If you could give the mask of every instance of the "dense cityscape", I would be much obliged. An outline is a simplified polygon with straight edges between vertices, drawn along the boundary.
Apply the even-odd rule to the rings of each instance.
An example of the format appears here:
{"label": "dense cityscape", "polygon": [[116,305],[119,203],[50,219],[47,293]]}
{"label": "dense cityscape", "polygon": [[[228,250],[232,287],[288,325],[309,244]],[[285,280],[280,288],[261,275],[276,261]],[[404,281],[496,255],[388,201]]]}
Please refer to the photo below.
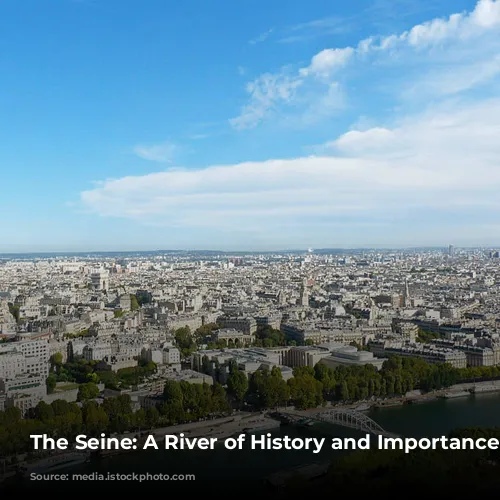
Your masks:
{"label": "dense cityscape", "polygon": [[113,0],[6,1],[0,1],[0,133],[1,197],[0,286],[0,499],[61,495],[173,495],[180,498],[219,496],[283,500],[339,496],[367,498],[395,496],[488,497],[500,492],[500,248],[498,215],[500,182],[500,0],[412,0],[193,2]]}
{"label": "dense cityscape", "polygon": [[500,257],[496,249],[457,249],[450,245],[445,249],[391,251],[372,250],[345,252],[314,251],[259,255],[176,252],[77,256],[5,256],[0,263],[0,447],[5,464],[12,468],[19,460],[27,466],[34,460],[29,436],[35,430],[73,437],[84,429],[91,436],[105,431],[113,434],[221,419],[229,436],[238,430],[226,420],[233,413],[242,425],[257,431],[272,428],[271,411],[288,406],[299,411],[326,406],[365,409],[375,406],[395,405],[428,397],[457,397],[465,393],[498,391],[500,374]]}

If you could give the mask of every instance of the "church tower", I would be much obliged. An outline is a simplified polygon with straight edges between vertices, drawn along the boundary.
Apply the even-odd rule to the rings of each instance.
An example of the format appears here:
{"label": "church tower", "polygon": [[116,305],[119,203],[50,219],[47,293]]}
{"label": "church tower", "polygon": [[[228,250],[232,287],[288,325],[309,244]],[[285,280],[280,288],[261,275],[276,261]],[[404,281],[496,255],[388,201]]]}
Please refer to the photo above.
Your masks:
{"label": "church tower", "polygon": [[299,304],[304,307],[308,307],[309,305],[309,293],[307,287],[307,280],[308,279],[304,278],[301,288]]}

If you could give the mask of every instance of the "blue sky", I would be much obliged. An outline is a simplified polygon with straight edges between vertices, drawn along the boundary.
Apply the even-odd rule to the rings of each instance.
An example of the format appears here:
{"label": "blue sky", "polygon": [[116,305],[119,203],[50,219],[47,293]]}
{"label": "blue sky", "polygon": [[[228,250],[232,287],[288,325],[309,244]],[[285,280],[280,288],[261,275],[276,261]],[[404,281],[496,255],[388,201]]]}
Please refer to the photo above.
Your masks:
{"label": "blue sky", "polygon": [[271,249],[321,247],[453,245],[499,245],[500,131],[500,0],[446,0],[268,1],[187,0],[179,3],[160,0],[0,0],[0,252],[171,249]]}

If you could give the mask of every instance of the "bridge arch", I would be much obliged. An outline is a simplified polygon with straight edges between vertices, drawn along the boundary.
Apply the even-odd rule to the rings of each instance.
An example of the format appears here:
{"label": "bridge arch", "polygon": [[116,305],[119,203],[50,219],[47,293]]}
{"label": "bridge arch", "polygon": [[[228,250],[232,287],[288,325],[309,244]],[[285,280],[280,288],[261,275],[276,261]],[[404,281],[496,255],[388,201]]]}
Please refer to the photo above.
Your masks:
{"label": "bridge arch", "polygon": [[396,435],[386,431],[376,422],[365,414],[355,410],[343,409],[331,409],[329,410],[323,410],[311,415],[307,415],[291,412],[287,412],[287,414],[295,419],[305,419],[337,425],[344,427],[350,428],[377,435],[392,436]]}
{"label": "bridge arch", "polygon": [[386,434],[385,430],[375,421],[363,413],[352,410],[329,410],[318,413],[312,417],[314,420],[359,430],[375,434]]}

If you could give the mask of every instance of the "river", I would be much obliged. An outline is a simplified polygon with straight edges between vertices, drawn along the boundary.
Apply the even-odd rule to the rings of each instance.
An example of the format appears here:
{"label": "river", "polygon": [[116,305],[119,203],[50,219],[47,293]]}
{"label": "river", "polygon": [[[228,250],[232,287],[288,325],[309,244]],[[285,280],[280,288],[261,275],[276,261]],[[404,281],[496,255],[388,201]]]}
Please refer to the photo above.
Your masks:
{"label": "river", "polygon": [[[273,473],[305,464],[330,461],[344,452],[331,450],[328,445],[318,454],[304,450],[297,451],[277,450],[266,451],[260,450],[251,450],[248,446],[242,450],[228,451],[221,445],[214,450],[194,450],[184,451],[146,450],[105,458],[100,461],[80,466],[72,472],[79,473],[132,473],[195,474],[197,482],[217,478],[241,481],[258,481]],[[389,432],[409,437],[435,437],[448,434],[450,430],[459,427],[486,426],[491,427],[500,426],[500,393],[479,395],[449,400],[440,400],[419,404],[373,410],[367,414]],[[332,437],[360,437],[364,434],[352,430],[327,424],[317,423],[310,427],[300,428],[293,426],[285,426],[269,431],[273,437],[326,437],[329,443]]]}

